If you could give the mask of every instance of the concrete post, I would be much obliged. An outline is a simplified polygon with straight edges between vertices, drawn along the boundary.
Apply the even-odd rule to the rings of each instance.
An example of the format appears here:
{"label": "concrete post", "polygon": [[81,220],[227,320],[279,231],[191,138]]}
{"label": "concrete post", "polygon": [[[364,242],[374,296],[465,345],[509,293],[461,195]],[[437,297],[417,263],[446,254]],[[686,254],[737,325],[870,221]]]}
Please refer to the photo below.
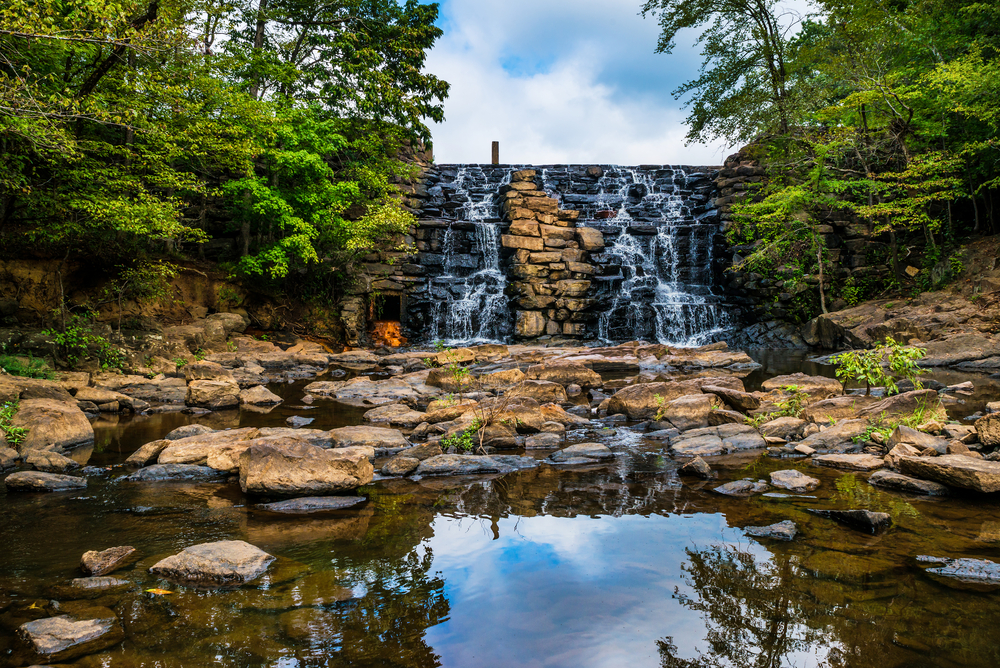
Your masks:
{"label": "concrete post", "polygon": [[500,164],[499,151],[499,141],[492,141],[492,164],[496,165]]}

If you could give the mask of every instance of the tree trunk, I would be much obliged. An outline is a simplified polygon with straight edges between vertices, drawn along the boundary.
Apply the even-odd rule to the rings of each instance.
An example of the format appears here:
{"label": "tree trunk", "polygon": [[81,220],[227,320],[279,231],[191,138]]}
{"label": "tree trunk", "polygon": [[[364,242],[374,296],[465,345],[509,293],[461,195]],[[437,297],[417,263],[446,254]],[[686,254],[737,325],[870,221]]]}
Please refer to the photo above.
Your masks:
{"label": "tree trunk", "polygon": [[[263,47],[264,36],[264,32],[266,24],[266,14],[269,0],[261,0],[258,8],[255,34],[253,47],[255,57]],[[254,78],[250,91],[251,96],[255,99],[259,98],[261,83],[261,78],[258,73]]]}

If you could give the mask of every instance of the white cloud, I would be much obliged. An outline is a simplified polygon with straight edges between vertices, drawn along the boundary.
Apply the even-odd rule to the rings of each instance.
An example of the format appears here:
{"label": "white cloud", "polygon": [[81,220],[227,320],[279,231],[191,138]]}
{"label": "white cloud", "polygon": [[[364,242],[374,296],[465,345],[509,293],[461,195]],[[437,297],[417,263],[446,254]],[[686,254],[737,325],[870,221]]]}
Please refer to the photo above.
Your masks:
{"label": "white cloud", "polygon": [[441,9],[445,34],[428,58],[428,69],[453,84],[445,109],[447,121],[432,128],[437,162],[489,162],[491,141],[501,141],[501,161],[515,163],[719,164],[730,151],[728,146],[684,145],[684,112],[668,93],[697,70],[698,58],[690,47],[694,34],[682,36],[674,55],[654,55],[658,30],[655,20],[638,17],[639,2],[608,0],[446,0]]}

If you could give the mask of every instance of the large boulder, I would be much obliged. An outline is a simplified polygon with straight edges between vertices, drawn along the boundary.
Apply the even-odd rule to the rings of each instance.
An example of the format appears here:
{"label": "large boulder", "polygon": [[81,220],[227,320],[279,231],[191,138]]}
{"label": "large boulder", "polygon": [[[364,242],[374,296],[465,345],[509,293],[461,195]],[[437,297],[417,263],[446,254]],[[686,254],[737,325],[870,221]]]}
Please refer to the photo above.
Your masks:
{"label": "large boulder", "polygon": [[40,663],[61,663],[117,645],[125,636],[117,616],[111,609],[94,606],[87,608],[79,614],[68,614],[34,620],[22,624],[17,630],[18,640],[26,654],[29,662]]}
{"label": "large boulder", "polygon": [[663,405],[660,412],[660,417],[670,422],[677,429],[682,432],[691,429],[703,428],[709,426],[709,416],[714,408],[721,407],[721,403],[715,393],[709,394],[686,395],[672,400]]}
{"label": "large boulder", "polygon": [[803,408],[800,414],[803,419],[813,423],[826,424],[833,420],[856,418],[861,410],[878,402],[878,398],[869,396],[857,395],[842,395],[824,399],[810,404]]}
{"label": "large boulder", "polygon": [[127,564],[135,558],[136,550],[130,546],[117,546],[101,551],[89,551],[84,553],[81,558],[81,570],[86,574],[92,576],[103,576]]}
{"label": "large boulder", "polygon": [[900,457],[897,463],[901,473],[923,479],[936,481],[951,487],[971,490],[983,493],[991,493],[1000,491],[1000,462],[987,461],[962,455],[946,455],[935,457]]}
{"label": "large boulder", "polygon": [[18,410],[11,422],[12,426],[28,429],[27,434],[18,446],[18,450],[23,453],[32,450],[58,450],[67,449],[93,442],[94,432],[89,420],[76,404],[48,398],[21,399]]}
{"label": "large boulder", "polygon": [[602,387],[603,381],[600,375],[582,364],[559,362],[561,363],[541,364],[530,366],[527,370],[527,379],[542,380],[558,383],[564,387],[573,384],[585,389],[598,387]]}
{"label": "large boulder", "polygon": [[185,403],[189,406],[198,407],[216,410],[239,407],[240,399],[240,387],[235,381],[224,379],[218,380],[191,380],[188,385]]}
{"label": "large boulder", "polygon": [[703,386],[710,386],[733,389],[739,391],[745,391],[742,381],[736,377],[720,377],[698,378],[682,381],[642,383],[626,386],[609,398],[607,409],[609,414],[625,414],[631,419],[643,420],[653,418],[662,404],[684,396],[701,393]]}
{"label": "large boulder", "polygon": [[199,380],[233,380],[232,373],[220,364],[214,362],[202,360],[189,363],[183,367],[186,381]]}
{"label": "large boulder", "polygon": [[262,385],[257,385],[239,392],[239,401],[241,405],[264,406],[276,405],[282,403],[282,399]]}
{"label": "large boulder", "polygon": [[761,404],[760,399],[752,394],[730,388],[721,387],[712,385],[706,385],[702,386],[702,392],[715,394],[717,396],[728,405],[739,411],[750,411],[759,408]]}
{"label": "large boulder", "polygon": [[843,387],[840,382],[835,379],[821,376],[810,376],[803,373],[795,373],[793,374],[777,376],[766,381],[761,385],[764,391],[780,390],[792,386],[807,394],[815,400],[819,400],[843,394]]}
{"label": "large boulder", "polygon": [[159,561],[149,569],[150,574],[176,582],[199,585],[220,586],[245,584],[255,579],[264,573],[275,558],[256,547],[243,541],[229,540],[191,546],[176,554]]}
{"label": "large boulder", "polygon": [[794,417],[784,416],[769,421],[759,426],[760,433],[766,437],[778,438],[788,441],[797,440],[801,437],[807,421]]}
{"label": "large boulder", "polygon": [[34,471],[20,471],[10,474],[4,481],[5,485],[8,492],[49,492],[82,490],[87,487],[87,478]]}
{"label": "large boulder", "polygon": [[212,432],[179,439],[171,442],[159,453],[157,460],[159,464],[195,464],[200,465],[207,464],[209,457],[220,450],[227,449],[236,444],[240,444],[257,438],[260,434],[260,430],[253,427],[242,428]]}
{"label": "large boulder", "polygon": [[375,449],[376,453],[383,451],[393,452],[410,447],[409,443],[398,429],[369,426],[351,426],[334,429],[328,432],[333,448],[356,447],[370,447]]}
{"label": "large boulder", "polygon": [[362,418],[371,424],[397,427],[412,428],[426,421],[426,415],[403,404],[390,404],[367,411]]}
{"label": "large boulder", "polygon": [[367,448],[351,447],[325,449],[291,438],[263,443],[256,443],[244,451],[239,457],[240,486],[245,493],[317,496],[351,491],[372,481],[374,473]]}
{"label": "large boulder", "polygon": [[526,380],[510,391],[516,396],[531,398],[540,404],[545,403],[563,403],[569,400],[565,389],[561,384],[553,382],[541,380]]}
{"label": "large boulder", "polygon": [[901,393],[881,400],[864,408],[858,413],[859,417],[869,417],[882,419],[901,418],[921,411],[923,422],[934,420],[947,421],[947,414],[936,391],[929,389],[925,389]]}

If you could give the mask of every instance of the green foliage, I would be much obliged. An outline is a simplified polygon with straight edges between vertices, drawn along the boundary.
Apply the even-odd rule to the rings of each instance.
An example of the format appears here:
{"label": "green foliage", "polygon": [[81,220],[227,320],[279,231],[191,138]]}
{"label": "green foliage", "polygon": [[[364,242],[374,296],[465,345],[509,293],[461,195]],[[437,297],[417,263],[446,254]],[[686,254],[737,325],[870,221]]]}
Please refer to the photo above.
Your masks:
{"label": "green foliage", "polygon": [[42,334],[51,338],[65,357],[70,366],[75,366],[81,361],[96,358],[103,369],[122,368],[126,362],[124,352],[115,346],[105,337],[93,331],[95,314],[89,311],[82,313],[72,313],[63,328],[42,330]]}
{"label": "green foliage", "polygon": [[463,430],[442,439],[441,444],[443,448],[449,448],[453,447],[462,452],[472,452],[476,446],[476,442],[475,437],[483,426],[481,420],[476,418]]}
{"label": "green foliage", "polygon": [[12,425],[12,421],[18,410],[19,405],[17,400],[13,400],[0,405],[0,428],[9,444],[15,447],[21,443],[28,434],[28,429],[23,427],[19,427]]}
{"label": "green foliage", "polygon": [[17,376],[42,379],[52,379],[56,376],[43,360],[27,356],[0,355],[0,366],[6,373]]}
{"label": "green foliage", "polygon": [[118,327],[120,332],[123,322],[123,301],[128,300],[158,302],[166,298],[169,293],[170,282],[179,272],[180,268],[176,265],[163,261],[140,260],[129,266],[125,265],[119,266],[119,275],[104,288],[105,295],[117,303],[119,314]]}
{"label": "green foliage", "polygon": [[898,393],[897,381],[905,379],[911,381],[918,390],[921,386],[918,376],[924,372],[916,362],[927,354],[925,349],[914,347],[905,347],[891,337],[886,337],[886,341],[871,349],[851,351],[834,356],[832,360],[837,367],[836,374],[846,388],[848,382],[853,381],[866,384],[866,396],[869,395],[872,387],[884,386],[887,395]]}
{"label": "green foliage", "polygon": [[785,394],[775,403],[775,410],[747,417],[747,423],[758,429],[762,424],[781,417],[798,417],[809,395],[796,385],[788,385],[781,388]]}
{"label": "green foliage", "polygon": [[177,369],[179,370],[189,362],[184,358],[179,357],[172,360],[176,365]]}

